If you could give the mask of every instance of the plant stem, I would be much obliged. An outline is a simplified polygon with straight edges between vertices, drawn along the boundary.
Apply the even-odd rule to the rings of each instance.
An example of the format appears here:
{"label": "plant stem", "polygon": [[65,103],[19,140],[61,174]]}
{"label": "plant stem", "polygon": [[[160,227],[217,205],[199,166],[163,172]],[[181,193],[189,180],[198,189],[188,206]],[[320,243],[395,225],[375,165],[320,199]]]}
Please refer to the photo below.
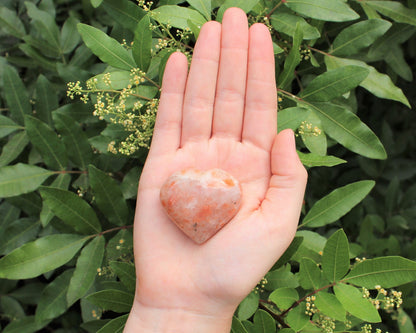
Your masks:
{"label": "plant stem", "polygon": [[320,53],[327,56],[331,56],[331,54],[321,50],[314,48],[310,46],[308,46],[309,49],[314,51],[318,53]]}
{"label": "plant stem", "polygon": [[61,170],[63,171],[58,171],[55,173],[64,174],[85,174],[89,173],[86,171],[73,171]]}
{"label": "plant stem", "polygon": [[280,316],[284,316],[290,311],[304,301],[308,297],[312,296],[321,291],[327,289],[336,285],[336,282],[330,284],[315,290],[312,292],[306,295],[292,304],[290,307],[280,314]]}
{"label": "plant stem", "polygon": [[282,94],[289,98],[290,99],[296,102],[298,102],[303,101],[303,100],[295,95],[294,95],[291,93],[286,91],[279,88],[278,87],[277,92]]}
{"label": "plant stem", "polygon": [[267,14],[266,15],[267,18],[270,19],[270,17],[276,9],[280,7],[285,1],[286,0],[281,0],[276,6],[272,8],[270,12]]}
{"label": "plant stem", "polygon": [[[120,94],[121,92],[117,90],[111,89],[103,90],[105,89],[98,89],[94,90],[79,90],[83,93],[95,93],[99,92],[112,93]],[[150,101],[152,101],[152,99],[138,94],[131,93],[128,95],[133,96],[142,99]],[[156,84],[156,83],[152,81],[153,83],[154,84],[158,86],[160,90],[160,86]],[[145,79],[147,79],[146,76]]]}
{"label": "plant stem", "polygon": [[262,309],[267,312],[277,321],[281,324],[283,328],[290,328],[284,321],[284,320],[281,315],[277,314],[272,311],[266,306],[263,304],[269,304],[269,302],[268,301],[260,300],[260,302],[259,304]]}
{"label": "plant stem", "polygon": [[[152,80],[148,77],[144,75],[143,74],[143,78],[147,80],[147,81],[151,83],[159,89],[161,89],[161,86],[159,84]],[[143,98],[142,96],[141,98]],[[150,98],[149,100],[151,100]]]}
{"label": "plant stem", "polygon": [[122,226],[113,228],[106,230],[94,235],[92,235],[92,237],[101,236],[108,233],[121,230],[129,229],[133,228],[133,225],[125,225],[127,226]]}

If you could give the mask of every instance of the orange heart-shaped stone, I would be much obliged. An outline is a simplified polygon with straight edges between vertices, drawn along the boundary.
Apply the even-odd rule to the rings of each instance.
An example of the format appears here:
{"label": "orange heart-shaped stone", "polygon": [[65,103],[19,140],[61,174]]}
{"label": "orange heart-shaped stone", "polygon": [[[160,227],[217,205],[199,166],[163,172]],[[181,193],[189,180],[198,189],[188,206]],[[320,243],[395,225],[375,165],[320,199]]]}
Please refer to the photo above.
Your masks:
{"label": "orange heart-shaped stone", "polygon": [[196,243],[201,244],[210,238],[232,219],[238,211],[241,203],[241,188],[239,182],[226,171],[219,169],[213,169],[205,171],[201,171],[196,169],[186,169],[171,175],[162,186],[160,192],[160,200],[170,219],[190,238]]}

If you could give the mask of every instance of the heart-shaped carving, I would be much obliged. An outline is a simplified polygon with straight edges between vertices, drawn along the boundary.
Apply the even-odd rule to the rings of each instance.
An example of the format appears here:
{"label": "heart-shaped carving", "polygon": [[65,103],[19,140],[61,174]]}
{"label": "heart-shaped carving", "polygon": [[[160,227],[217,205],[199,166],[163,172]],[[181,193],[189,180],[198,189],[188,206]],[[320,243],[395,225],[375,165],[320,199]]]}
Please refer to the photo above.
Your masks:
{"label": "heart-shaped carving", "polygon": [[198,244],[202,244],[216,233],[235,216],[239,209],[241,202],[241,188],[239,182],[226,171],[219,169],[213,169],[205,171],[201,171],[196,169],[186,169],[171,175],[162,186],[160,192],[160,200],[170,219],[190,238]]}

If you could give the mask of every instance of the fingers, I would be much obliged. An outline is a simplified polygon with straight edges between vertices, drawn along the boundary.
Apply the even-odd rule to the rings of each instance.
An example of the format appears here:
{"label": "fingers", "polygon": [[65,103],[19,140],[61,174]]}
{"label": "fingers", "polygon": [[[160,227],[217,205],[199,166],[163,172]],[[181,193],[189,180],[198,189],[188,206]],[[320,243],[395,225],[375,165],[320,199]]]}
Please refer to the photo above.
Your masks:
{"label": "fingers", "polygon": [[187,77],[188,64],[187,59],[183,54],[175,51],[170,57],[166,65],[163,79],[161,95],[157,115],[151,147],[150,154],[165,154],[174,151],[179,148],[181,135],[182,117],[183,99]]}
{"label": "fingers", "polygon": [[241,9],[235,8],[230,8],[224,13],[222,25],[220,62],[217,83],[214,110],[212,135],[215,136],[231,137],[240,140],[242,127],[244,107],[244,99],[246,86],[247,64],[248,32],[248,27],[246,15]]}
{"label": "fingers", "polygon": [[284,130],[275,137],[271,153],[271,167],[272,175],[269,187],[261,206],[261,211],[270,223],[269,228],[270,233],[283,234],[294,235],[297,227],[303,201],[307,178],[307,173],[298,156],[296,150],[294,134],[292,130]]}
{"label": "fingers", "polygon": [[219,61],[220,51],[221,27],[220,23],[213,21],[203,24],[194,51],[192,62],[186,87],[183,115],[182,145],[187,141],[204,140],[208,140],[211,136],[212,118]]}
{"label": "fingers", "polygon": [[277,132],[277,99],[275,77],[275,69],[273,47],[271,37],[267,27],[261,24],[254,24],[249,31],[249,44],[248,65],[247,84],[245,102],[245,109],[242,140],[246,140],[268,151],[270,150],[274,138]]}

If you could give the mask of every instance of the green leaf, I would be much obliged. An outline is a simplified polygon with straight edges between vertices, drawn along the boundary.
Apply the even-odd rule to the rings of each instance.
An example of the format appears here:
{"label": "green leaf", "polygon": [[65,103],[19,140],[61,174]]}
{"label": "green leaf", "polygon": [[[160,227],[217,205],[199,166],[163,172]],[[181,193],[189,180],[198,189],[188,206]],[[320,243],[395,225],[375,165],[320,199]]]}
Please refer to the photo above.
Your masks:
{"label": "green leaf", "polygon": [[260,297],[259,294],[252,291],[247,295],[239,305],[238,309],[237,310],[237,317],[241,320],[245,320],[251,317],[257,310],[259,306],[259,301]]}
{"label": "green leaf", "polygon": [[301,331],[309,322],[309,316],[305,314],[306,310],[306,307],[305,302],[303,302],[297,306],[290,311],[287,315],[286,320],[287,324],[294,330],[297,332]]}
{"label": "green leaf", "polygon": [[306,290],[311,289],[316,290],[320,288],[322,283],[322,273],[316,262],[311,259],[307,258],[301,258],[299,272],[299,281],[302,288]]}
{"label": "green leaf", "polygon": [[40,66],[48,71],[55,72],[56,72],[56,62],[50,60],[41,54],[35,49],[29,45],[27,44],[21,44],[17,47],[23,52],[32,60],[31,63]]}
{"label": "green leaf", "polygon": [[77,232],[83,234],[90,234],[99,233],[101,230],[101,226],[95,212],[90,205],[76,194],[72,192],[57,188],[47,187],[42,187],[40,190],[41,195],[45,203],[55,214],[59,218],[74,229]]}
{"label": "green leaf", "polygon": [[10,66],[5,66],[3,73],[3,85],[4,97],[8,106],[11,115],[14,120],[20,125],[24,125],[24,115],[32,113],[32,108],[30,104],[28,95],[25,87],[23,83],[18,74],[14,68]]}
{"label": "green leaf", "polygon": [[175,28],[184,29],[189,27],[187,21],[190,20],[194,24],[200,28],[207,20],[197,11],[187,7],[181,7],[173,5],[165,5],[152,10],[152,18],[159,22],[163,24],[169,24]]}
{"label": "green leaf", "polygon": [[152,43],[152,32],[150,29],[150,19],[148,14],[141,19],[134,32],[134,41],[132,51],[133,57],[137,65],[141,70],[145,72],[148,70],[152,57],[151,53]]}
{"label": "green leaf", "polygon": [[65,22],[62,27],[60,37],[60,41],[61,45],[62,53],[65,54],[72,52],[76,47],[79,43],[81,39],[79,34],[77,30],[77,24],[80,22],[74,16],[70,16]]}
{"label": "green leaf", "polygon": [[27,134],[30,140],[33,145],[41,155],[46,165],[55,170],[65,170],[68,162],[66,151],[64,145],[55,132],[45,123],[31,116],[25,116],[25,125]]}
{"label": "green leaf", "polygon": [[342,229],[339,229],[329,238],[325,246],[323,251],[322,262],[322,268],[324,276],[331,282],[336,282],[346,275],[350,267],[349,252],[349,245],[347,237],[345,233]]}
{"label": "green leaf", "polygon": [[44,40],[40,38],[36,38],[30,35],[27,35],[23,37],[23,39],[28,46],[32,47],[38,51],[41,52],[42,56],[45,56],[51,58],[57,58],[59,55],[58,50],[52,45],[48,43]]}
{"label": "green leaf", "polygon": [[4,228],[19,218],[20,214],[20,210],[16,207],[10,204],[7,201],[3,201],[0,205],[0,232],[4,233]]}
{"label": "green leaf", "polygon": [[89,49],[102,61],[113,67],[128,70],[136,67],[134,60],[129,52],[116,40],[110,37],[100,30],[91,26],[80,23],[77,26],[83,40]]}
{"label": "green leaf", "polygon": [[301,123],[306,117],[309,111],[308,109],[300,107],[291,107],[279,111],[278,114],[278,130],[279,132],[285,129],[289,128],[293,130],[297,129]]}
{"label": "green leaf", "polygon": [[95,8],[98,8],[101,4],[103,1],[104,0],[89,0],[91,1],[91,5]]}
{"label": "green leaf", "polygon": [[79,255],[74,273],[70,281],[68,281],[68,290],[66,296],[66,300],[69,305],[71,305],[86,294],[93,284],[97,275],[97,270],[101,265],[104,254],[105,240],[103,236],[96,236],[90,243],[85,246]]}
{"label": "green leaf", "polygon": [[299,286],[299,282],[296,276],[291,272],[280,269],[279,269],[267,273],[265,277],[267,281],[267,285],[266,283],[265,288],[267,290],[274,290],[283,287],[287,287],[296,288]]}
{"label": "green leaf", "polygon": [[[64,190],[68,189],[71,181],[71,177],[70,174],[59,174],[55,179],[49,186],[50,187],[62,189]],[[55,215],[50,208],[50,207],[43,202],[42,209],[40,213],[40,217],[41,223],[43,227],[46,227],[49,223],[55,216]]]}
{"label": "green leaf", "polygon": [[375,41],[371,46],[369,50],[368,55],[371,59],[384,59],[385,55],[398,47],[398,45],[408,40],[416,31],[416,27],[405,24],[393,24],[393,26],[382,36]]}
{"label": "green leaf", "polygon": [[22,194],[31,192],[35,190],[50,176],[56,172],[51,171],[32,165],[19,163],[12,166],[7,166],[0,168],[0,197],[9,197],[16,196]]}
{"label": "green leaf", "polygon": [[259,309],[255,314],[253,320],[254,324],[254,328],[253,332],[256,333],[275,333],[276,331],[276,325],[275,321],[271,315],[267,312],[263,310]]}
{"label": "green leaf", "polygon": [[97,206],[110,222],[116,225],[123,226],[129,223],[129,212],[127,204],[122,194],[120,187],[112,178],[102,171],[91,165],[89,167],[90,183],[95,196]]}
{"label": "green leaf", "polygon": [[369,69],[370,71],[369,75],[360,83],[360,86],[366,89],[376,96],[382,98],[394,100],[402,103],[410,108],[410,105],[406,97],[403,93],[401,89],[394,85],[394,84],[388,75],[379,73],[374,67],[368,65],[364,62],[359,60],[351,59],[339,58],[332,56],[325,56],[325,62],[327,66],[328,70],[349,65],[360,66]]}
{"label": "green leaf", "polygon": [[363,297],[362,293],[355,287],[350,285],[342,284],[338,284],[333,287],[336,297],[340,302],[346,311],[347,311],[352,315],[358,318],[368,322],[373,323],[382,322],[379,314],[375,307],[372,305],[371,301]]}
{"label": "green leaf", "polygon": [[190,5],[201,13],[207,20],[211,20],[211,0],[187,0],[187,1]]}
{"label": "green leaf", "polygon": [[53,119],[55,123],[56,128],[62,136],[62,140],[66,148],[67,153],[69,158],[73,164],[77,166],[82,170],[86,170],[88,165],[92,162],[93,158],[93,152],[91,146],[85,133],[79,124],[69,116],[67,114],[55,112],[53,115]]}
{"label": "green leaf", "polygon": [[344,107],[334,104],[326,102],[321,103],[313,102],[306,105],[317,114],[321,120],[324,132],[343,146],[354,152],[366,157],[376,159],[384,159],[387,157],[386,152],[381,142],[371,129],[359,119],[360,118]]}
{"label": "green leaf", "polygon": [[41,35],[43,40],[47,43],[51,45],[55,48],[57,54],[61,54],[62,52],[60,45],[60,35],[58,27],[55,21],[54,17],[47,12],[39,9],[33,3],[26,1],[25,4],[28,14],[35,26],[37,31]]}
{"label": "green leaf", "polygon": [[122,190],[123,196],[125,199],[129,199],[136,198],[137,196],[138,188],[138,184],[142,169],[141,167],[132,167],[125,175],[122,182],[120,186],[121,190]]}
{"label": "green leaf", "polygon": [[259,2],[259,0],[224,0],[226,1],[222,2],[220,8],[219,8],[216,16],[216,20],[220,22],[222,21],[223,15],[227,8],[236,7],[240,8],[246,12],[244,13],[249,13]]}
{"label": "green leaf", "polygon": [[131,308],[133,301],[134,294],[128,293],[120,290],[112,289],[106,289],[101,291],[96,292],[87,296],[86,299],[92,303],[97,305],[104,310],[108,310],[120,313],[129,312]]}
{"label": "green leaf", "polygon": [[103,0],[102,6],[109,15],[118,23],[122,26],[130,31],[134,31],[137,25],[143,16],[147,13],[135,3],[127,0]]}
{"label": "green leaf", "polygon": [[359,15],[350,8],[347,3],[341,0],[287,0],[283,3],[294,11],[299,13],[307,17],[325,21],[341,22],[346,21],[350,21],[359,18]]}
{"label": "green leaf", "polygon": [[295,288],[289,288],[285,287],[287,288],[279,288],[275,290],[269,295],[269,299],[274,303],[281,309],[279,310],[285,310],[287,309],[295,303],[299,298],[299,296]]}
{"label": "green leaf", "polygon": [[126,314],[113,319],[106,324],[100,329],[96,332],[99,333],[122,333],[126,322],[128,317],[128,314]]}
{"label": "green leaf", "polygon": [[296,252],[303,241],[303,237],[295,236],[288,248],[286,250],[276,263],[274,264],[273,269],[276,269],[282,266],[288,262]]}
{"label": "green leaf", "polygon": [[325,72],[313,79],[307,86],[300,95],[301,98],[308,101],[318,101],[322,102],[329,101],[346,93],[357,86],[366,78],[370,71],[363,68],[364,67],[354,66],[346,66]]}
{"label": "green leaf", "polygon": [[301,226],[316,227],[324,226],[337,220],[346,214],[355,206],[364,199],[374,186],[376,182],[368,180],[366,181],[358,181],[336,189],[329,194],[317,201],[303,219]]}
{"label": "green leaf", "polygon": [[288,35],[293,37],[295,33],[296,25],[299,23],[303,32],[303,39],[307,40],[316,39],[320,37],[319,31],[313,26],[307,23],[305,19],[299,16],[289,13],[276,11],[271,17],[271,23],[273,27],[276,31],[282,32]]}
{"label": "green leaf", "polygon": [[37,193],[33,192],[25,194],[23,194],[16,196],[11,197],[7,199],[7,202],[17,207],[22,211],[28,215],[36,215],[40,214],[42,206],[42,201],[40,197]]}
{"label": "green leaf", "polygon": [[394,72],[400,76],[404,79],[410,82],[413,80],[413,72],[411,68],[407,63],[404,57],[404,53],[401,47],[399,46],[395,46],[388,52],[386,57],[385,60],[386,62]]}
{"label": "green leaf", "polygon": [[[97,89],[105,90],[110,88],[116,90],[125,88],[127,85],[132,83],[132,79],[131,72],[122,70],[124,71],[113,71],[108,73],[102,74],[97,75],[88,80],[89,83],[94,84]],[[107,84],[108,81],[111,82],[110,86]],[[108,80],[104,77],[108,77]]]}
{"label": "green leaf", "polygon": [[0,138],[2,138],[17,130],[22,129],[24,129],[25,128],[17,124],[11,119],[8,117],[1,115],[0,116]]}
{"label": "green leaf", "polygon": [[16,14],[16,12],[11,10],[4,6],[3,6],[1,7],[0,8],[0,26],[3,31],[13,36],[18,38],[22,38],[26,33],[25,29],[23,24],[19,18]]}
{"label": "green leaf", "polygon": [[31,242],[27,243],[0,259],[0,278],[13,279],[29,279],[50,271],[63,265],[72,259],[72,258],[84,244],[88,238],[77,235],[65,234],[56,234],[43,237]]}
{"label": "green leaf", "polygon": [[41,322],[37,322],[35,319],[35,316],[26,316],[26,317],[12,321],[6,326],[2,332],[3,333],[33,333],[38,332],[50,322],[50,320],[46,320]]}
{"label": "green leaf", "polygon": [[35,239],[40,227],[40,222],[32,218],[23,218],[15,221],[10,224],[0,235],[0,254],[6,254],[26,243]]}
{"label": "green leaf", "polygon": [[348,275],[346,276],[344,280],[355,285],[365,287],[369,289],[374,289],[377,284],[385,288],[389,288],[394,287],[411,282],[416,280],[416,262],[399,256],[390,256],[388,257],[382,257],[364,260],[363,262],[356,264]]}
{"label": "green leaf", "polygon": [[415,328],[412,322],[412,320],[410,316],[401,308],[398,311],[398,318],[397,323],[399,328],[399,332],[402,333],[415,333]]}
{"label": "green leaf", "polygon": [[404,23],[416,26],[416,10],[405,7],[404,5],[397,1],[365,1],[365,3],[385,16],[389,17],[395,21],[400,23]]}
{"label": "green leaf", "polygon": [[322,291],[316,294],[316,298],[314,302],[317,309],[325,315],[336,320],[342,321],[346,321],[346,312],[342,305],[334,295],[326,292]]}
{"label": "green leaf", "polygon": [[237,317],[233,316],[232,320],[232,324],[231,331],[230,333],[248,333],[248,332],[245,328],[241,322]]}
{"label": "green leaf", "polygon": [[299,151],[298,150],[298,155],[303,165],[307,167],[311,167],[322,166],[330,167],[345,163],[348,162],[344,160],[334,156],[322,156],[317,154],[311,153],[303,153]]}
{"label": "green leaf", "polygon": [[58,96],[50,92],[54,90],[52,85],[46,77],[40,74],[36,83],[36,102],[35,106],[36,110],[36,117],[45,123],[52,127],[52,111],[58,108]]}
{"label": "green leaf", "polygon": [[136,277],[135,268],[134,264],[126,262],[118,261],[111,261],[110,266],[112,270],[123,284],[129,291],[134,292],[136,287]]}
{"label": "green leaf", "polygon": [[69,282],[73,274],[74,270],[72,269],[68,269],[58,276],[55,280],[48,284],[42,292],[36,311],[36,320],[41,321],[55,318],[66,312],[66,310],[73,304],[68,304],[66,300],[66,295],[68,288]]}
{"label": "green leaf", "polygon": [[2,310],[2,316],[6,318],[12,318],[12,320],[20,319],[25,317],[25,312],[21,304],[15,299],[11,297],[6,295],[2,295],[0,299],[0,307]]}
{"label": "green leaf", "polygon": [[360,50],[373,44],[375,40],[383,35],[392,25],[389,21],[378,19],[371,19],[356,23],[346,28],[339,33],[333,42],[330,54],[337,56],[350,56],[359,52]]}
{"label": "green leaf", "polygon": [[284,88],[293,80],[294,76],[294,72],[301,60],[299,49],[301,43],[303,39],[303,34],[301,25],[297,22],[295,32],[293,39],[293,44],[288,56],[286,58],[284,65],[283,72],[278,76],[277,83],[278,88]]}
{"label": "green leaf", "polygon": [[293,260],[300,262],[302,258],[308,258],[312,259],[317,263],[321,262],[322,258],[322,252],[325,245],[327,241],[327,239],[316,232],[314,232],[307,230],[301,230],[296,233],[296,237],[297,236],[303,237],[303,241],[296,254],[294,255]]}

